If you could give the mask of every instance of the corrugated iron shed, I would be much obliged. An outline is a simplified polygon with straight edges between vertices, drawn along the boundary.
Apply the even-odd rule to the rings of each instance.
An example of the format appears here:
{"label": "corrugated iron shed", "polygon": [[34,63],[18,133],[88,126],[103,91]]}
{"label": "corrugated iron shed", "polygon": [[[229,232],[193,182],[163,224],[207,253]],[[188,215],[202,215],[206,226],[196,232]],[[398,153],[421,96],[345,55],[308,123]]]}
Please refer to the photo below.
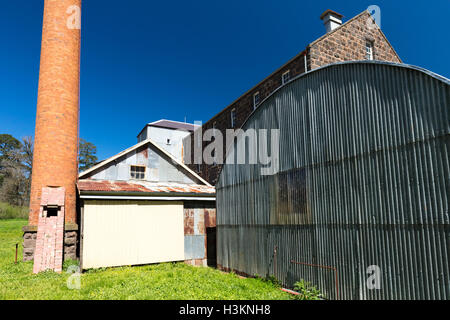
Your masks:
{"label": "corrugated iron shed", "polygon": [[[217,209],[218,263],[221,267],[252,275],[274,275],[289,287],[301,279],[312,282],[331,299],[450,299],[450,229],[449,220],[450,168],[449,158],[450,128],[450,80],[416,67],[380,62],[352,62],[335,64],[312,71],[293,80],[266,99],[244,124],[243,129],[280,129],[280,169],[275,175],[261,176],[261,165],[224,165],[217,186]],[[380,268],[381,289],[372,289],[367,286],[370,268],[373,264]]]}

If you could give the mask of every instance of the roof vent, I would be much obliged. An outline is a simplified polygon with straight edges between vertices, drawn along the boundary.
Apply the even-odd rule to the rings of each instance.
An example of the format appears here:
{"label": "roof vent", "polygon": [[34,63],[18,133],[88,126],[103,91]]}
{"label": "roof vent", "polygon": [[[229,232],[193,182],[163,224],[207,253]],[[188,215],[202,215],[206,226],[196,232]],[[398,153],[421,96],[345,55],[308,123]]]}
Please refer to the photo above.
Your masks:
{"label": "roof vent", "polygon": [[326,32],[328,33],[332,31],[342,25],[342,21],[343,15],[328,9],[322,14],[320,18],[324,21],[324,24],[326,28]]}

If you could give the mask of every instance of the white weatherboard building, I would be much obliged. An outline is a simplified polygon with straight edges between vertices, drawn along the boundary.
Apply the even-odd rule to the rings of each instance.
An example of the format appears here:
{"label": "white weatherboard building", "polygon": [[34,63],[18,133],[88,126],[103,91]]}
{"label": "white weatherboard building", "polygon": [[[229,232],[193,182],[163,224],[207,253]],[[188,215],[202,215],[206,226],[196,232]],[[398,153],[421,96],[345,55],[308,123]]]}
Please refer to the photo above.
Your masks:
{"label": "white weatherboard building", "polygon": [[184,138],[190,135],[199,126],[192,124],[173,121],[163,119],[147,124],[141,131],[138,136],[138,142],[141,142],[149,138],[165,150],[173,155],[177,159],[181,161],[183,157],[183,149],[182,142]]}
{"label": "white weatherboard building", "polygon": [[196,265],[215,265],[215,188],[208,183],[181,162],[181,140],[185,131],[187,135],[195,126],[166,120],[162,120],[147,125],[138,136],[139,143],[100,163],[79,175],[78,187],[80,202],[81,228],[80,256],[82,269],[116,266],[145,264],[175,261],[184,261]]}

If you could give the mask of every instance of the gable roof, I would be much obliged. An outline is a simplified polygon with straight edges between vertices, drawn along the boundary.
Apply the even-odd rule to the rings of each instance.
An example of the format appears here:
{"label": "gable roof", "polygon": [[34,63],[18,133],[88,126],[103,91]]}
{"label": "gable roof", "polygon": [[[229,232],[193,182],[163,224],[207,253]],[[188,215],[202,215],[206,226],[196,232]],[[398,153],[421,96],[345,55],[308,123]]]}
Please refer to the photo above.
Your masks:
{"label": "gable roof", "polygon": [[163,119],[156,121],[148,124],[147,126],[158,127],[162,128],[180,130],[193,132],[193,131],[199,126],[194,124],[175,121]]}
{"label": "gable roof", "polygon": [[[368,14],[375,23],[377,30],[380,32],[384,39],[389,45],[392,49],[397,58],[402,61],[400,57],[394,48],[389,41],[384,33],[381,29],[376,23],[371,14],[368,10],[364,10],[364,11],[345,22],[341,25],[335,29],[330,32],[324,34],[320,37],[307,45],[305,49],[299,53],[282,65],[259,82],[248,90],[243,93],[224,108],[218,112],[211,118],[202,125],[205,126],[216,119],[216,117],[223,113],[227,112],[231,107],[243,97],[251,92],[255,90],[262,84],[273,76],[277,73],[284,69],[288,65],[299,57],[307,55],[310,48],[312,46],[316,43],[326,38],[344,26],[349,24],[359,18],[363,15]],[[339,15],[339,13],[335,13]],[[310,72],[310,70],[306,72]]]}
{"label": "gable roof", "polygon": [[394,48],[389,41],[384,33],[378,25],[372,15],[368,10],[366,10],[364,11],[345,22],[341,25],[331,31],[327,33],[326,33],[314,41],[309,44],[308,43],[307,49],[314,45],[315,44],[326,38],[330,35],[336,32],[342,28],[343,27],[351,23],[359,18],[364,15],[368,15],[371,20],[373,21],[375,26],[389,46],[391,47],[394,53],[401,63],[402,60]]}
{"label": "gable roof", "polygon": [[178,160],[172,155],[162,148],[156,143],[151,140],[152,139],[147,139],[117,154],[102,162],[79,174],[79,179],[86,178],[88,174],[93,172],[109,164],[115,160],[148,144],[154,147],[168,158],[174,163],[182,168],[191,175],[207,186],[213,187],[207,181],[202,178],[192,170],[190,169],[184,164]]}
{"label": "gable roof", "polygon": [[200,126],[194,124],[188,123],[169,120],[163,119],[148,123],[144,126],[144,127],[139,133],[137,137],[139,137],[144,130],[149,126],[153,127],[184,131],[189,132],[193,132]]}

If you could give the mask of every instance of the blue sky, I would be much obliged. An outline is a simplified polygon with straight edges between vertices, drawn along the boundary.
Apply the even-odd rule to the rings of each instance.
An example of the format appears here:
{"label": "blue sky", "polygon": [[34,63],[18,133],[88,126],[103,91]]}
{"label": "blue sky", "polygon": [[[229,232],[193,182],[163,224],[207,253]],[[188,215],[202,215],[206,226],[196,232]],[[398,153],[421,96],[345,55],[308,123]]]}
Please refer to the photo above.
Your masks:
{"label": "blue sky", "polygon": [[[450,78],[448,23],[444,15],[450,12],[450,0],[418,1],[320,1],[268,0],[248,1],[240,0],[208,1],[84,0],[82,11],[81,96],[81,137],[97,145],[99,159],[111,156],[136,143],[136,136],[146,123],[163,118],[191,122],[197,120],[206,121],[285,62],[304,49],[306,45],[324,34],[325,30],[319,17],[324,10],[331,9],[343,14],[347,20],[374,4],[381,8],[381,28],[404,62],[420,66]],[[0,62],[0,133],[9,133],[19,138],[28,135],[33,135],[37,94],[43,4],[43,0],[26,1],[3,1],[0,13],[0,35],[1,39]]]}

